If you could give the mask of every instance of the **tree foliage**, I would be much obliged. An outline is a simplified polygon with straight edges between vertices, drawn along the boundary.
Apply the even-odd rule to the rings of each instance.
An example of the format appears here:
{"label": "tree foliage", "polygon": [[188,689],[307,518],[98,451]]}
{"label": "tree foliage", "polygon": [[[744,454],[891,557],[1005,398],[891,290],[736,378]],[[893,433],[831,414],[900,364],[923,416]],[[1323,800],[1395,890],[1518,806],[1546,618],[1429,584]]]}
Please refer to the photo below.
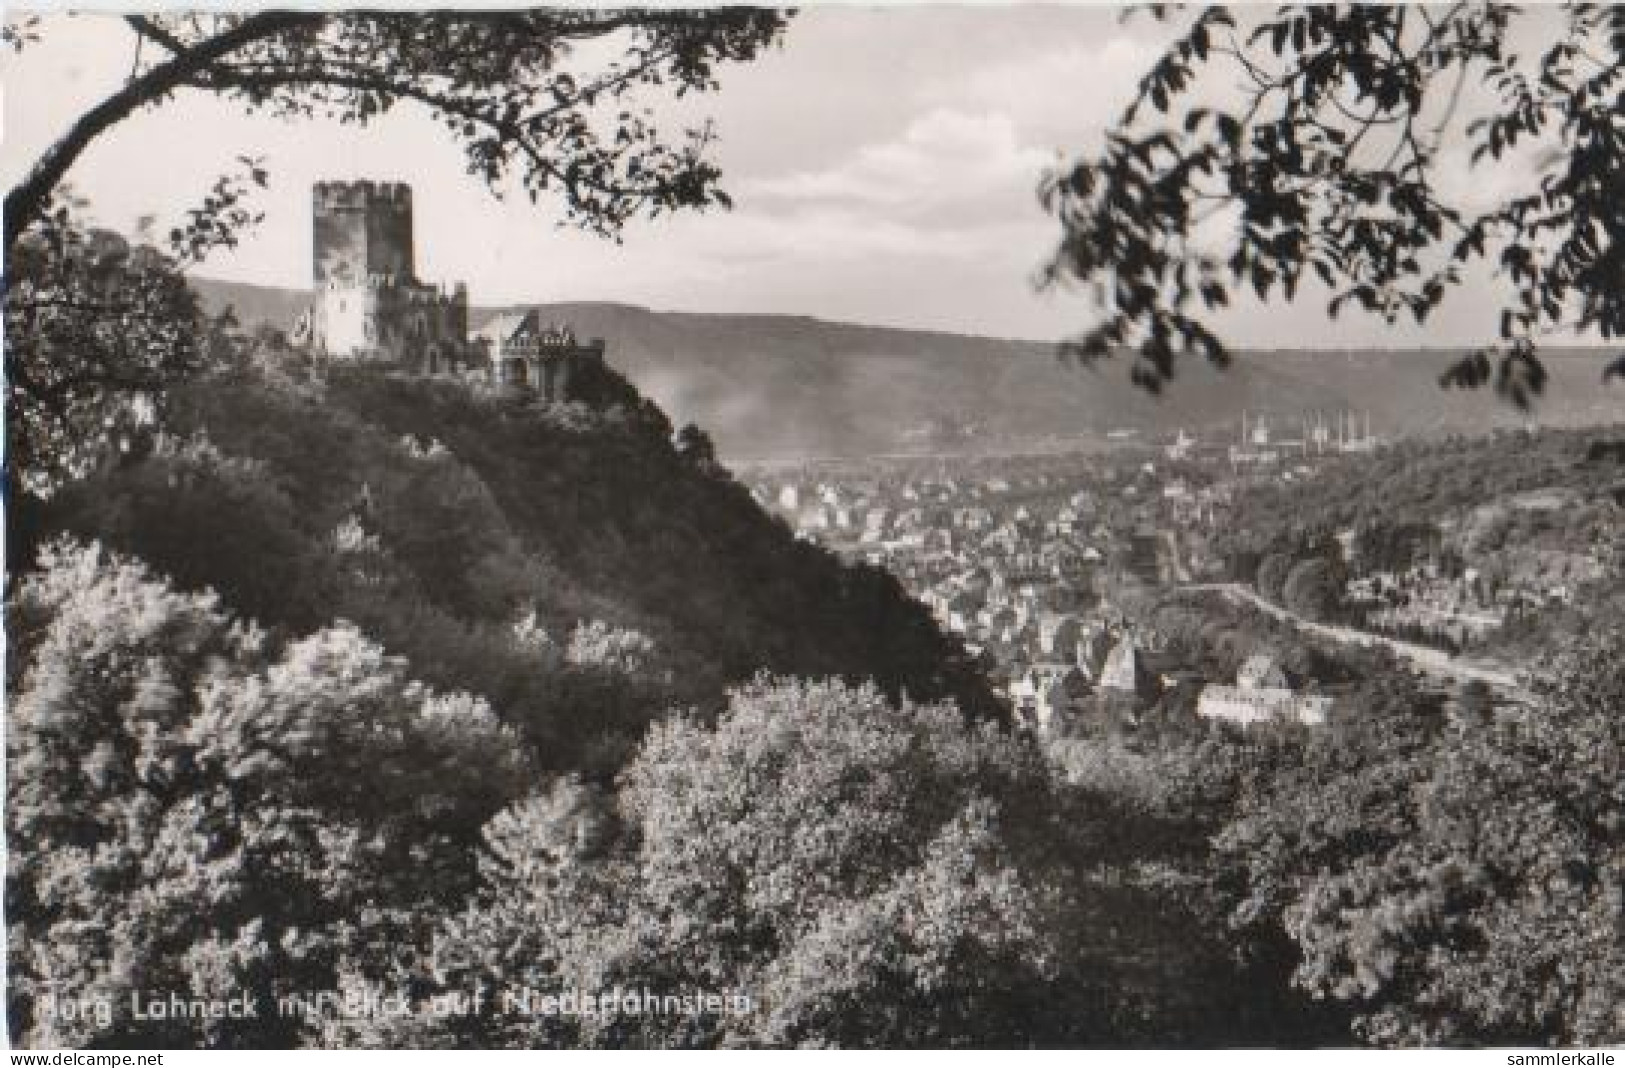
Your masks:
{"label": "tree foliage", "polygon": [[1443,540],[1441,532],[1433,522],[1415,519],[1394,520],[1383,518],[1364,522],[1355,530],[1352,551],[1364,570],[1399,573],[1439,553]]}
{"label": "tree foliage", "polygon": [[1345,1002],[1357,1012],[1361,1037],[1377,1045],[1612,1045],[1623,1036],[1621,896],[1625,889],[1625,743],[1618,711],[1625,696],[1617,630],[1598,634],[1555,658],[1533,705],[1453,718],[1423,714],[1417,696],[1398,690],[1340,730],[1305,747],[1301,759],[1264,781],[1220,839],[1221,853],[1246,873],[1236,921],[1286,931],[1301,954],[1294,981],[1319,996]]}
{"label": "tree foliage", "polygon": [[7,475],[11,488],[43,495],[70,478],[79,477],[108,456],[128,451],[157,424],[170,385],[206,366],[209,347],[205,319],[174,258],[148,246],[133,245],[111,232],[80,227],[65,203],[38,221],[7,252],[4,307],[7,378]]}
{"label": "tree foliage", "polygon": [[297,362],[260,368],[256,349],[173,390],[167,434],[143,455],[72,485],[29,513],[37,530],[10,545],[16,568],[26,571],[41,539],[65,530],[139,558],[186,589],[215,588],[233,610],[274,630],[304,634],[343,618],[409,661],[415,676],[440,689],[480,692],[533,743],[548,769],[609,772],[621,765],[648,722],[671,704],[720,708],[726,688],[765,667],[788,674],[876,679],[887,692],[953,698],[973,717],[998,714],[991,695],[960,649],[888,574],[844,563],[773,522],[723,469],[699,470],[675,450],[666,418],[611,370],[600,385],[602,405],[534,405],[448,383],[362,370],[305,376]]}
{"label": "tree foliage", "polygon": [[685,460],[701,470],[717,470],[718,462],[714,442],[703,429],[692,423],[687,423],[678,432],[675,444],[678,452]]}
{"label": "tree foliage", "polygon": [[[1064,233],[1046,277],[1092,286],[1099,303],[1099,321],[1063,347],[1066,355],[1089,361],[1132,347],[1134,381],[1156,391],[1169,379],[1182,355],[1227,363],[1227,346],[1205,323],[1247,288],[1262,300],[1293,300],[1318,283],[1333,317],[1346,308],[1424,324],[1455,285],[1491,270],[1510,283],[1504,299],[1481,302],[1483,333],[1499,340],[1470,354],[1444,376],[1444,385],[1472,386],[1491,380],[1512,401],[1526,405],[1546,380],[1536,352],[1544,335],[1561,330],[1593,331],[1609,341],[1625,334],[1625,300],[1617,281],[1625,267],[1617,206],[1625,192],[1625,133],[1619,103],[1625,46],[1625,10],[1572,2],[1556,10],[1458,2],[1449,6],[1288,4],[1271,9],[1155,9],[1161,17],[1184,19],[1178,36],[1144,78],[1098,154],[1057,169],[1045,180],[1044,199]],[[1450,181],[1464,154],[1471,164],[1524,177],[1497,200],[1480,183]],[[1604,375],[1625,372],[1618,361]]]}
{"label": "tree foliage", "polygon": [[1000,828],[1012,815],[993,795],[1036,767],[993,733],[971,736],[952,707],[895,708],[874,688],[761,680],[738,691],[714,730],[682,718],[654,728],[613,795],[568,779],[497,817],[487,830],[486,890],[479,909],[446,921],[437,950],[436,970],[453,989],[484,988],[494,1004],[507,992],[646,990],[659,995],[744,994],[753,1002],[750,1013],[628,1014],[568,1018],[497,1012],[478,1020],[443,1021],[441,1027],[478,1030],[480,1042],[498,1045],[677,1046],[965,1042],[1000,1024],[994,1001],[1056,968],[1039,916],[1047,892],[1042,873],[1021,868]]}
{"label": "tree foliage", "polygon": [[1112,1008],[1135,1000],[1123,978],[1135,968],[1105,955],[1104,896],[1087,873],[1104,858],[1105,826],[1077,818],[1077,792],[1061,788],[1034,747],[990,728],[969,729],[951,705],[895,705],[872,687],[763,678],[737,690],[714,728],[681,717],[654,727],[613,792],[567,778],[492,820],[479,907],[445,922],[437,948],[436,973],[449,990],[484,990],[488,1003],[500,1005],[504,993],[643,991],[657,995],[744,994],[750,1011],[693,1014],[615,1013],[567,1017],[496,1011],[474,1019],[415,1019],[359,1037],[377,1043],[414,1040],[508,1046],[921,1046],[1117,1040],[1139,1033]]}
{"label": "tree foliage", "polygon": [[1270,553],[1262,558],[1257,567],[1255,585],[1260,595],[1267,600],[1278,603],[1282,602],[1287,579],[1294,565],[1293,558],[1283,553]]}
{"label": "tree foliage", "polygon": [[1302,560],[1293,565],[1281,590],[1282,605],[1294,613],[1319,622],[1330,622],[1334,617],[1343,597],[1344,571],[1337,563],[1322,556]]}
{"label": "tree foliage", "polygon": [[[22,583],[7,623],[13,649],[8,690],[7,894],[13,1038],[49,1045],[284,1045],[300,1040],[304,1021],[275,1012],[277,996],[333,989],[343,968],[383,972],[422,940],[427,909],[445,909],[469,890],[480,826],[518,795],[527,773],[522,748],[481,700],[462,694],[439,695],[408,679],[403,665],[345,625],[279,647],[263,631],[233,621],[212,594],[179,593],[134,562],[64,541],[48,548],[41,569]],[[255,1019],[140,1019],[131,1002],[172,995],[207,999],[244,998],[259,1009]],[[110,1004],[110,1018],[51,1012],[51,998]]]}

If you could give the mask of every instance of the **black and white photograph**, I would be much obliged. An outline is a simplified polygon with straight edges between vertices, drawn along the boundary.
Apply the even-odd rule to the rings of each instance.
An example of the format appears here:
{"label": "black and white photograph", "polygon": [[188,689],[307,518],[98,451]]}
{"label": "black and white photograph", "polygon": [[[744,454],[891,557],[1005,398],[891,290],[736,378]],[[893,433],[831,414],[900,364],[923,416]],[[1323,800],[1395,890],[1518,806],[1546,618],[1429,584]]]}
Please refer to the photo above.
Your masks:
{"label": "black and white photograph", "polygon": [[92,9],[16,4],[0,28],[5,413],[4,1032],[10,1050],[145,1052],[48,1063],[147,1066],[193,1050],[1087,1050],[1111,1066],[1187,1050],[1223,1066],[1403,1050],[1474,1051],[1474,1064],[1610,1066],[1625,1046],[1625,5],[830,3],[801,6],[157,7],[121,0]]}

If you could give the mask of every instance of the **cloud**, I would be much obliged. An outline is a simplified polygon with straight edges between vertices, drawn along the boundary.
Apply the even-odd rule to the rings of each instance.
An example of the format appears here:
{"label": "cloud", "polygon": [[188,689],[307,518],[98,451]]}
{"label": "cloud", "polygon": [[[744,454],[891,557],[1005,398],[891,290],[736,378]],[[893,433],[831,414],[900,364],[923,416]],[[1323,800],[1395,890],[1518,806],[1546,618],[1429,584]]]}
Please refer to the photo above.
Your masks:
{"label": "cloud", "polygon": [[[725,220],[710,220],[691,246],[713,269],[722,262],[739,267],[741,287],[755,288],[751,272],[796,270],[803,281],[820,277],[817,289],[829,289],[829,278],[843,278],[852,290],[877,286],[919,306],[915,314],[940,321],[957,319],[942,292],[977,293],[979,302],[1003,291],[1002,327],[1011,329],[1023,305],[1034,322],[1053,320],[1028,286],[1033,270],[1051,251],[1054,225],[1041,213],[1034,193],[1042,174],[1067,152],[1092,150],[1160,50],[1160,43],[1128,32],[1060,35],[1049,49],[990,46],[982,59],[971,59],[951,75],[943,65],[932,77],[900,82],[894,99],[907,102],[908,119],[876,129],[819,165],[760,170],[735,182],[740,211]],[[903,279],[935,278],[935,294]],[[1003,24],[989,19],[983,28],[997,31]],[[866,303],[851,295],[854,308]]]}
{"label": "cloud", "polygon": [[934,80],[918,89],[919,98],[937,107],[975,107],[1006,116],[1029,144],[1071,152],[1091,149],[1130,100],[1135,86],[1162,53],[1162,42],[1124,34],[1088,43],[1069,43],[1046,51],[999,59],[969,70],[961,77]]}
{"label": "cloud", "polygon": [[1049,158],[1044,152],[1021,145],[1011,117],[996,113],[935,109],[912,121],[895,140],[867,144],[831,167],[757,178],[740,185],[741,200],[759,199],[766,202],[843,204],[906,214],[937,210],[954,203],[971,204],[989,197],[1005,198],[1015,188],[1027,196]]}

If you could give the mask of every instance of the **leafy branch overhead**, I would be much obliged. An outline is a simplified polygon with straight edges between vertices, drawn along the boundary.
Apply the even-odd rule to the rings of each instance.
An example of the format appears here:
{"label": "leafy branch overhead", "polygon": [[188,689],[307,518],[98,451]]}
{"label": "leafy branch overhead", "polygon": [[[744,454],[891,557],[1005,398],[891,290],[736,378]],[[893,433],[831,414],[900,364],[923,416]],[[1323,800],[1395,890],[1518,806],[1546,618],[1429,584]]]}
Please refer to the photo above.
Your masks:
{"label": "leafy branch overhead", "polygon": [[[1496,342],[1466,355],[1441,378],[1446,387],[1489,383],[1512,402],[1526,406],[1545,384],[1538,348],[1551,335],[1583,330],[1611,340],[1625,334],[1625,254],[1618,241],[1625,219],[1625,113],[1621,96],[1625,9],[1580,4],[1524,11],[1509,6],[1460,3],[1445,7],[1398,5],[1284,5],[1271,9],[1199,8],[1140,85],[1099,152],[1047,174],[1041,197],[1063,234],[1043,279],[1047,285],[1082,283],[1096,294],[1101,312],[1094,326],[1063,344],[1063,356],[1086,362],[1132,348],[1134,381],[1155,392],[1172,378],[1181,355],[1227,363],[1227,346],[1207,323],[1245,289],[1261,300],[1295,300],[1307,284],[1325,295],[1329,315],[1353,309],[1398,322],[1426,323],[1452,289],[1491,270],[1507,282],[1506,297],[1478,308]],[[1496,184],[1460,180],[1468,167],[1497,173]],[[1533,54],[1519,54],[1513,41],[1541,43]],[[1495,195],[1510,174],[1520,181],[1504,195]],[[1188,17],[1158,6],[1157,18]]]}
{"label": "leafy branch overhead", "polygon": [[[448,13],[267,11],[249,14],[189,13],[126,16],[137,45],[135,70],[123,87],[79,117],[6,197],[6,247],[41,213],[74,161],[102,133],[135,113],[186,89],[216,93],[260,112],[364,124],[404,103],[425,107],[444,124],[466,152],[468,171],[495,187],[512,176],[532,199],[556,193],[571,222],[612,237],[634,216],[728,204],[709,150],[715,137],[708,123],[672,132],[659,122],[639,94],[660,89],[679,97],[716,88],[719,65],[749,60],[777,41],[788,16],[774,11],[730,8],[694,11],[664,10],[547,9],[461,15]],[[20,25],[5,40],[21,49],[30,40]]]}

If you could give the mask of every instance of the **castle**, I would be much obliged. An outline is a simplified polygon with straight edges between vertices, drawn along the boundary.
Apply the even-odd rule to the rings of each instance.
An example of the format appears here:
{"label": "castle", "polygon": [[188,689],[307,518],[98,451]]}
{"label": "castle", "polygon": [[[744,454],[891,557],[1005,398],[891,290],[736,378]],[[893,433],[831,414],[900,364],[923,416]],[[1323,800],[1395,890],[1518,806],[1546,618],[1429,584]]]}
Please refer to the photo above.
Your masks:
{"label": "castle", "polygon": [[318,182],[313,189],[313,260],[314,300],[295,326],[294,341],[333,361],[378,362],[425,374],[470,377],[534,394],[549,402],[571,400],[573,385],[587,367],[603,364],[604,342],[579,344],[569,327],[543,323],[537,311],[499,316],[471,334],[467,286],[460,281],[451,292],[419,280],[415,270],[412,189],[402,182]]}

